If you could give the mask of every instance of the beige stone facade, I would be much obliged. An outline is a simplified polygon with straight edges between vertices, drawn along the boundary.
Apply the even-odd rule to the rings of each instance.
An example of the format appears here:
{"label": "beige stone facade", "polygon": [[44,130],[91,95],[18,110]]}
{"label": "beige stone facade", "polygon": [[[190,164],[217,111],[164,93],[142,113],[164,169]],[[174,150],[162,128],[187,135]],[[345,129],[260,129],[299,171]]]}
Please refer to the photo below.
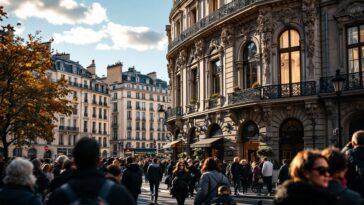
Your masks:
{"label": "beige stone facade", "polygon": [[342,144],[346,144],[354,130],[364,129],[364,110],[363,61],[359,58],[364,55],[364,1],[346,0],[337,1],[325,0],[201,0],[175,0],[169,16],[170,24],[166,27],[169,43],[167,58],[169,62],[168,69],[171,85],[172,108],[167,121],[174,140],[182,140],[182,149],[175,147],[177,152],[185,151],[189,153],[199,148],[205,150],[206,156],[214,156],[228,160],[237,155],[250,161],[257,159],[255,151],[262,145],[267,145],[273,148],[276,160],[293,157],[297,151],[307,148],[321,148],[338,143],[338,102],[331,83],[337,69],[341,70],[341,76],[346,79],[341,97],[341,109]]}
{"label": "beige stone facade", "polygon": [[[158,109],[161,105],[165,108],[170,107],[168,86],[166,81],[158,79],[155,72],[144,75],[137,71],[132,67],[126,71],[122,71],[122,64],[118,62],[118,65],[109,65],[107,78],[112,77],[114,81],[110,84],[111,102],[111,150],[112,156],[120,156],[124,157],[129,156],[139,157],[154,156],[158,154],[163,154],[162,146],[169,142],[169,136],[164,125],[164,119],[160,119],[158,113]],[[116,73],[122,73],[122,75],[112,76]]]}
{"label": "beige stone facade", "polygon": [[95,75],[96,67],[93,61],[87,70],[78,63],[70,60],[70,55],[62,53],[53,55],[54,67],[48,71],[48,78],[54,81],[58,80],[62,78],[68,80],[69,88],[71,92],[68,97],[71,103],[74,108],[73,112],[70,116],[60,115],[56,115],[57,121],[55,121],[56,127],[54,130],[54,142],[48,143],[43,140],[39,140],[29,147],[17,148],[11,146],[9,156],[19,156],[45,158],[54,158],[59,155],[64,154],[70,156],[75,143],[82,137],[92,137],[100,143],[102,157],[110,157],[110,98],[108,85]]}

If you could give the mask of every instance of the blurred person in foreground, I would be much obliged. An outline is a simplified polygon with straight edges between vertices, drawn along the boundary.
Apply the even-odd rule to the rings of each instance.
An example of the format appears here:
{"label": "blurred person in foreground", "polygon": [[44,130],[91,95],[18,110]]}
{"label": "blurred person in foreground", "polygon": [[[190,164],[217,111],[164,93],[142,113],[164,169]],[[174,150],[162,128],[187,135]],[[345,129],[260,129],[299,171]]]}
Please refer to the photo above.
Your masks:
{"label": "blurred person in foreground", "polygon": [[36,194],[35,191],[36,178],[33,174],[33,164],[29,161],[23,158],[16,158],[7,166],[6,171],[6,175],[3,180],[5,185],[0,191],[0,205],[42,205],[42,198],[40,194]]}
{"label": "blurred person in foreground", "polygon": [[119,185],[111,181],[106,179],[104,175],[98,170],[98,165],[100,162],[100,150],[98,142],[93,139],[85,137],[80,139],[76,144],[73,150],[74,161],[77,167],[77,168],[72,177],[67,183],[63,185],[53,193],[51,195],[47,204],[52,205],[77,204],[88,204],[86,203],[117,205],[134,205],[135,203],[134,199],[124,186]]}
{"label": "blurred person in foreground", "polygon": [[218,189],[218,197],[212,200],[212,204],[219,205],[236,205],[236,204],[235,200],[231,197],[231,192],[229,188],[230,187],[224,186],[220,186]]}
{"label": "blurred person in foreground", "polygon": [[331,171],[331,179],[329,183],[328,189],[332,194],[336,195],[338,200],[336,205],[344,205],[348,204],[353,205],[357,205],[364,204],[364,202],[361,197],[358,193],[346,188],[345,174],[347,170],[347,163],[346,154],[342,153],[336,148],[330,147],[322,151],[322,153],[328,160]]}
{"label": "blurred person in foreground", "polygon": [[330,170],[329,165],[327,160],[319,151],[311,150],[305,150],[300,152],[295,156],[290,165],[289,172],[290,170],[291,179],[286,181],[282,185],[278,187],[274,200],[274,205],[306,205],[308,202],[311,205],[333,205],[336,200],[334,196],[327,190],[330,178]]}

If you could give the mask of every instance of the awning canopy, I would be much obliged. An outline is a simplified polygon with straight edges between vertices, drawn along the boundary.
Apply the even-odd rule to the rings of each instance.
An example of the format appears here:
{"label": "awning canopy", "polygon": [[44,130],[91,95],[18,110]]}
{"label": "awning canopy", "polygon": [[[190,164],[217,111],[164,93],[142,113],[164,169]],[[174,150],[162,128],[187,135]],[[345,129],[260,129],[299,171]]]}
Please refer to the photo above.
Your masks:
{"label": "awning canopy", "polygon": [[169,148],[174,147],[177,143],[182,142],[182,139],[178,139],[178,140],[173,141],[164,145],[162,148],[165,149]]}
{"label": "awning canopy", "polygon": [[190,145],[192,148],[196,148],[211,147],[212,143],[213,143],[223,138],[221,137],[215,137],[213,138],[201,139],[201,140],[195,143]]}

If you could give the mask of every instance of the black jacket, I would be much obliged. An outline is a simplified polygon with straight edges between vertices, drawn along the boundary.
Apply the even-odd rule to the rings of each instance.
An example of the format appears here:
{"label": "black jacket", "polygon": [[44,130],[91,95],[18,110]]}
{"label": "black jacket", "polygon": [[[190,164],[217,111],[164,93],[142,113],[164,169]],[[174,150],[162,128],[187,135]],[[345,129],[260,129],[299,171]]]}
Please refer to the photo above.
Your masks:
{"label": "black jacket", "polygon": [[364,197],[364,176],[360,177],[358,171],[357,173],[357,168],[359,168],[363,170],[364,172],[364,147],[357,147],[347,152],[348,156],[348,170],[346,174],[346,176],[348,183],[348,188],[349,188],[361,194],[362,197]]}
{"label": "black jacket", "polygon": [[72,176],[72,172],[71,170],[67,170],[63,172],[53,179],[51,183],[50,182],[50,186],[49,191],[52,192],[54,191],[61,186],[69,181],[69,180]]}
{"label": "black jacket", "polygon": [[30,188],[31,187],[18,185],[6,184],[0,191],[0,204],[3,205],[42,205],[42,200],[41,195],[37,194],[34,193]]}
{"label": "black jacket", "polygon": [[363,199],[361,197],[358,193],[351,190],[347,188],[342,187],[340,183],[335,180],[331,180],[329,183],[328,190],[337,197],[337,201],[335,205],[363,205],[364,203]]}
{"label": "black jacket", "polygon": [[[101,188],[107,179],[99,172],[95,170],[86,171],[82,171],[78,170],[74,174],[72,178],[70,179],[68,183],[77,196],[82,196],[89,195],[98,196]],[[133,198],[130,194],[125,187],[117,184],[114,184],[110,191],[106,200],[111,205],[134,205],[136,204]],[[60,205],[69,204],[69,200],[63,190],[59,188],[51,195],[47,205]]]}
{"label": "black jacket", "polygon": [[279,184],[281,184],[285,181],[289,179],[289,165],[287,164],[285,164],[281,166],[279,170],[278,178],[279,180]]}
{"label": "black jacket", "polygon": [[[190,178],[187,172],[181,171],[173,173],[172,178],[172,184],[171,193],[173,197],[179,196],[184,197],[188,197],[188,187],[190,183]],[[185,184],[187,187],[179,187],[177,186],[181,186],[181,184]]]}
{"label": "black jacket", "polygon": [[147,172],[147,177],[148,181],[155,183],[160,183],[160,182],[162,179],[163,175],[161,167],[157,164],[153,164],[149,165]]}
{"label": "black jacket", "polygon": [[274,200],[274,205],[307,205],[309,202],[309,205],[333,205],[336,201],[335,196],[331,194],[328,190],[317,188],[310,184],[303,182],[292,182],[290,179],[280,186],[278,186],[276,194]]}
{"label": "black jacket", "polygon": [[128,165],[126,169],[124,170],[121,182],[122,185],[126,186],[126,187],[134,197],[141,193],[142,177],[142,172],[138,164],[133,164],[135,163]]}
{"label": "black jacket", "polygon": [[230,173],[232,178],[235,179],[239,179],[241,175],[242,171],[241,165],[238,163],[234,163],[236,162],[232,163],[231,167],[230,168]]}

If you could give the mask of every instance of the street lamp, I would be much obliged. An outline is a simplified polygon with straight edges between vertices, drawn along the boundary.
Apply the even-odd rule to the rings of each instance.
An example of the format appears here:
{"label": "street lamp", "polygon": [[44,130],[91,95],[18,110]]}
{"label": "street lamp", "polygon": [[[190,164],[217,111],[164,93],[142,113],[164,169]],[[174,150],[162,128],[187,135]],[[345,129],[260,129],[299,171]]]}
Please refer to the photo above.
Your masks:
{"label": "street lamp", "polygon": [[161,119],[165,120],[167,115],[166,111],[164,110],[163,105],[159,105],[158,111],[159,117],[159,119]]}
{"label": "street lamp", "polygon": [[340,102],[341,92],[342,92],[345,79],[345,78],[340,75],[340,71],[338,68],[336,71],[336,76],[331,81],[333,85],[335,93],[336,93],[337,97],[337,101],[338,119],[338,132],[339,148],[342,148],[342,144],[341,127],[341,113]]}

